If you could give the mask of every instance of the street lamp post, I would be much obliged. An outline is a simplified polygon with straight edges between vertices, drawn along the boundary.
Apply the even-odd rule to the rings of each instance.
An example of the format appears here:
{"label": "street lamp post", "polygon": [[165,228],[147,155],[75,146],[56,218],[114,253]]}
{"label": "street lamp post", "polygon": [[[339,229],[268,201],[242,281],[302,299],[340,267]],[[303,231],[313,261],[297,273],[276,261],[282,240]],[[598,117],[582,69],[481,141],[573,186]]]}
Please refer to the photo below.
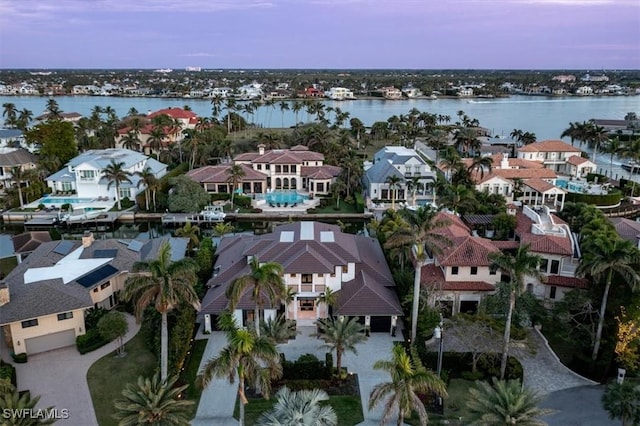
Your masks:
{"label": "street lamp post", "polygon": [[441,316],[440,322],[438,326],[437,325],[434,331],[434,337],[439,340],[439,347],[437,367],[437,374],[440,378],[442,369],[443,347],[443,321]]}

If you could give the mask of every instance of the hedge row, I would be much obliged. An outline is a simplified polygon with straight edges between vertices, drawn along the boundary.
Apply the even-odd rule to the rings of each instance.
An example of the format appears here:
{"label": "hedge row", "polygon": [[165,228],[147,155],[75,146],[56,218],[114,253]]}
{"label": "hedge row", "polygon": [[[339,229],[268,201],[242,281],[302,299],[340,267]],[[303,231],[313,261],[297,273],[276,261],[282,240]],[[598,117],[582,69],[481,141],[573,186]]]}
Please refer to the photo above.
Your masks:
{"label": "hedge row", "polygon": [[294,362],[282,360],[283,373],[282,380],[326,380],[331,378],[333,367],[333,362],[332,358],[328,357],[327,360],[331,359],[331,364],[321,361],[314,354],[306,354],[301,356]]}
{"label": "hedge row", "polygon": [[361,193],[356,193],[355,196],[356,207],[356,211],[359,213],[364,213],[365,205],[364,199]]}
{"label": "hedge row", "polygon": [[610,206],[618,204],[622,198],[622,192],[614,188],[609,194],[603,195],[590,194],[576,193],[570,192],[566,194],[565,202],[581,203],[580,202],[592,205],[603,206]]}

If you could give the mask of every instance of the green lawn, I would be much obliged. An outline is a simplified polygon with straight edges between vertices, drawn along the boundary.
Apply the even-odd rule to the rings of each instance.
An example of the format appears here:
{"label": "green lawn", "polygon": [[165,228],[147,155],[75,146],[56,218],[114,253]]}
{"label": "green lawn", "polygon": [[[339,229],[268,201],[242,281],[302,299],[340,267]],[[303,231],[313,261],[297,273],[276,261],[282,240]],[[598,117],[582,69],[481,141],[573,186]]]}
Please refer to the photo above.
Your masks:
{"label": "green lawn", "polygon": [[[466,402],[468,399],[468,389],[475,386],[474,382],[461,379],[452,379],[447,389],[448,396],[445,400],[444,415],[429,414],[429,425],[452,424],[458,424],[453,421],[459,421],[460,418],[465,419],[469,417]],[[410,419],[406,419],[405,423],[416,426],[420,425],[418,417],[414,414]],[[465,424],[463,419],[461,424]]]}
{"label": "green lawn", "polygon": [[202,391],[200,387],[196,386],[195,382],[198,372],[199,366],[205,350],[208,340],[196,340],[193,344],[189,361],[186,365],[181,377],[181,382],[189,385],[186,391],[186,398],[195,402],[192,408],[192,413],[190,418],[194,418],[195,416],[200,399]]}
{"label": "green lawn", "polygon": [[121,397],[121,393],[127,383],[136,381],[138,376],[151,377],[157,367],[156,358],[147,348],[140,332],[124,346],[128,355],[123,358],[115,358],[113,351],[99,360],[92,365],[87,374],[87,378],[98,423],[102,426],[117,425],[117,421],[111,417],[114,412],[113,401]]}
{"label": "green lawn", "polygon": [[0,259],[0,277],[6,277],[17,265],[17,259],[14,255],[10,257]]}
{"label": "green lawn", "polygon": [[[364,420],[360,398],[359,396],[329,396],[329,403],[334,409],[337,415],[339,426],[353,426],[360,423]],[[269,411],[276,401],[273,397],[269,400],[259,399],[250,399],[248,404],[245,407],[245,425],[255,425],[262,412]],[[236,405],[233,416],[237,419],[239,415],[239,410],[238,403],[236,400]]]}

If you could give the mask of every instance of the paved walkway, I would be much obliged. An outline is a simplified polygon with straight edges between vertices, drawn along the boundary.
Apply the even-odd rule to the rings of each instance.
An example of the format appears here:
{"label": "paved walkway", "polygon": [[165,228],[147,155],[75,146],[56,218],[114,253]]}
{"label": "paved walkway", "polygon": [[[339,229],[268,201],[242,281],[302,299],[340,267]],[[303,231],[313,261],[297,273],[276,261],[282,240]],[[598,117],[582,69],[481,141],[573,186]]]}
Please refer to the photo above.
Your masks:
{"label": "paved walkway", "polygon": [[[365,421],[359,425],[379,425],[382,414],[382,404],[371,411],[367,409],[369,395],[376,384],[389,380],[387,374],[373,369],[373,364],[380,359],[390,359],[394,340],[399,340],[385,333],[373,333],[369,339],[364,343],[357,345],[358,355],[348,352],[343,357],[343,365],[351,372],[358,374],[363,411]],[[236,386],[230,385],[227,380],[216,379],[212,382],[202,395],[195,419],[191,424],[195,426],[214,425],[226,426],[235,423],[232,417],[236,396]],[[286,359],[295,360],[301,355],[309,353],[316,355],[319,359],[323,359],[327,349],[322,347],[323,341],[310,336],[315,331],[315,327],[298,327],[299,335],[288,343],[279,345],[278,350],[285,354]],[[214,332],[210,336],[203,358],[203,363],[212,356],[217,355],[222,347],[226,346],[226,340],[224,334],[220,332]],[[403,334],[398,330],[398,337]]]}
{"label": "paved walkway", "polygon": [[[532,329],[529,333],[527,344],[518,344],[513,342],[509,353],[521,362],[524,372],[524,384],[541,395],[546,395],[556,391],[581,386],[597,385],[597,383],[582,377],[573,372],[561,363],[545,342],[537,330]],[[445,322],[444,343],[444,351],[467,352],[467,346],[452,333],[447,333]],[[501,336],[494,346],[495,352],[501,352]],[[438,348],[433,343],[430,348],[434,351]],[[448,368],[444,364],[443,369]]]}
{"label": "paved walkway", "polygon": [[556,410],[554,413],[542,418],[550,426],[619,426],[621,421],[609,419],[607,412],[602,408],[601,398],[604,391],[604,386],[582,386],[554,392],[548,395],[547,399],[541,403],[541,407]]}
{"label": "paved walkway", "polygon": [[[74,346],[64,348],[29,356],[27,364],[17,364],[12,362],[7,349],[3,346],[2,356],[16,367],[18,390],[29,390],[33,396],[39,395],[41,398],[38,404],[38,408],[44,408],[52,406],[59,410],[64,409],[69,409],[69,418],[57,421],[55,425],[66,426],[98,426],[86,377],[89,369],[94,362],[115,350],[115,346],[111,343],[82,356]],[[133,316],[127,315],[129,330],[124,339],[125,343],[135,336],[139,329]]]}

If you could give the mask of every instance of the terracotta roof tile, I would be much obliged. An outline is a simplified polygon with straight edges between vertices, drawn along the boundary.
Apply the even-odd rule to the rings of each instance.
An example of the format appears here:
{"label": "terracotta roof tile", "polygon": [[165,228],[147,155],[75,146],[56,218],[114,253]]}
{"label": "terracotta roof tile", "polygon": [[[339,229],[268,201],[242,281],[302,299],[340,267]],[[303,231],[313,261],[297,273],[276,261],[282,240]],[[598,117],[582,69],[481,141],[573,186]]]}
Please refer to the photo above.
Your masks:
{"label": "terracotta roof tile", "polygon": [[578,147],[575,147],[561,140],[546,140],[526,145],[518,150],[520,152],[582,152]]}
{"label": "terracotta roof tile", "polygon": [[572,249],[572,244],[570,238],[547,235],[540,235],[529,233],[524,233],[520,236],[522,244],[530,244],[530,251],[537,253],[557,254],[566,256],[570,256],[573,254]]}
{"label": "terracotta roof tile", "polygon": [[552,184],[544,180],[537,178],[532,178],[524,182],[524,186],[525,185],[536,191],[540,193],[543,193],[551,189],[555,188],[555,185]]}
{"label": "terracotta roof tile", "polygon": [[553,285],[557,286],[573,288],[584,289],[588,288],[588,281],[582,278],[570,277],[555,275],[548,275],[545,282],[548,285]]}
{"label": "terracotta roof tile", "polygon": [[451,281],[445,282],[443,273],[441,268],[434,264],[430,264],[423,267],[421,273],[421,285],[430,289],[435,289],[439,291],[495,291],[495,285],[481,281]]}

